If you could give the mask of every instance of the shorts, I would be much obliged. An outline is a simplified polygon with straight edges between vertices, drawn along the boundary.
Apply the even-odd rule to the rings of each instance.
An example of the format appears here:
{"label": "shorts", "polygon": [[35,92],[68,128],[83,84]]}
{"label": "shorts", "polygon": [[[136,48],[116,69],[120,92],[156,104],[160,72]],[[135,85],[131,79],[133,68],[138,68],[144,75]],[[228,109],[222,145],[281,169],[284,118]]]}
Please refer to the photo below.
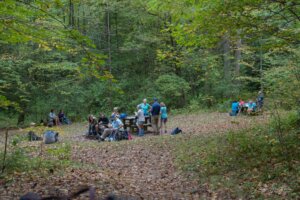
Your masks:
{"label": "shorts", "polygon": [[167,121],[167,118],[161,118],[161,122],[166,123],[167,123],[168,119]]}

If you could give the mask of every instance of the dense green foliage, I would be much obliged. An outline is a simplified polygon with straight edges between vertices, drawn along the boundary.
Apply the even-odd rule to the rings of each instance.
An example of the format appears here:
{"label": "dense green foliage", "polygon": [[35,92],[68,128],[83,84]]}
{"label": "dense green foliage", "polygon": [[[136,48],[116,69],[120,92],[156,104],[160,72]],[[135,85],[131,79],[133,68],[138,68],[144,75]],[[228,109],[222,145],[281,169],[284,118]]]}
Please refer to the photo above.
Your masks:
{"label": "dense green foliage", "polygon": [[196,108],[204,108],[226,103],[233,99],[242,98],[256,98],[258,90],[263,89],[269,99],[281,101],[278,105],[293,109],[299,101],[299,4],[293,0],[279,1],[241,1],[237,2],[219,1],[204,1],[176,0],[172,1],[152,0],[147,1],[135,0],[112,1],[74,0],[40,1],[6,0],[0,2],[0,85],[0,107],[6,113],[19,114],[19,123],[28,117],[36,121],[45,117],[50,108],[63,109],[74,120],[84,117],[89,113],[106,112],[117,106],[129,114],[142,99],[157,96],[171,108],[182,108],[190,104]]}

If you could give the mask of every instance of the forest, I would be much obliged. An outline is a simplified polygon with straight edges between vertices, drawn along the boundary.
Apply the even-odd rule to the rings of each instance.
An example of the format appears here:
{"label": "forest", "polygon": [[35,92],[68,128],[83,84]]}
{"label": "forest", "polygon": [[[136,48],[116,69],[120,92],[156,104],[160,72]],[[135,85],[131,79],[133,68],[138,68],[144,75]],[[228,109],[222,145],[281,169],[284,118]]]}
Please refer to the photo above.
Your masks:
{"label": "forest", "polygon": [[[222,0],[10,0],[0,0],[0,161],[1,172],[0,181],[0,199],[17,199],[31,189],[46,195],[50,195],[43,185],[51,173],[53,185],[62,188],[71,183],[73,176],[81,183],[95,187],[98,195],[105,195],[113,192],[117,195],[132,195],[139,199],[275,199],[296,199],[300,197],[300,156],[300,2],[295,0],[242,0],[238,1]],[[167,135],[134,139],[134,145],[129,141],[112,144],[104,144],[76,138],[85,131],[88,115],[93,114],[97,116],[101,112],[109,115],[115,106],[123,113],[132,114],[145,97],[151,104],[154,97],[165,103],[170,115],[169,130],[179,126],[184,133],[171,138]],[[51,109],[63,110],[73,124],[66,127],[57,127],[63,141],[53,146],[27,143],[23,132],[28,132],[31,123],[38,124],[46,120]],[[260,112],[252,116],[229,117],[232,101],[255,101],[260,91],[264,93],[264,107]],[[120,178],[125,171],[120,171],[118,175],[107,175],[114,165],[119,168],[127,167],[126,155],[133,159],[130,167],[145,169],[140,172],[127,171],[131,178]],[[172,177],[165,182],[155,175],[144,172],[158,171],[164,177]],[[137,181],[139,177],[145,177],[145,182],[139,182],[140,186],[132,186],[133,180]],[[25,182],[33,182],[37,187],[20,187]],[[38,126],[32,130],[41,134],[46,127]],[[147,164],[145,156],[149,156],[149,161],[156,163],[157,168]],[[103,160],[98,169],[89,169],[98,164],[96,159]],[[151,192],[146,183],[154,187],[161,188]],[[94,177],[94,182],[88,182],[91,173]],[[178,190],[172,193],[172,183]],[[111,157],[105,156],[107,151],[111,151]],[[165,152],[160,156],[152,152]],[[140,162],[145,162],[145,166],[140,166]],[[102,178],[105,183],[98,183]],[[140,158],[140,152],[145,152]]]}

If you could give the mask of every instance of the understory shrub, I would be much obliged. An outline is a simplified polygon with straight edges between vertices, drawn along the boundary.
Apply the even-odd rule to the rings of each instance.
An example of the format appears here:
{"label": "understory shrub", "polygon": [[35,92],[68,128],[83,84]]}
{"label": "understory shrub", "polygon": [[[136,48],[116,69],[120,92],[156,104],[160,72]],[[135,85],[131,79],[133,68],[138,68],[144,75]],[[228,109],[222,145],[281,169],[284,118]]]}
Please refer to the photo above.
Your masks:
{"label": "understory shrub", "polygon": [[300,197],[299,183],[300,169],[300,137],[299,117],[296,112],[292,112],[280,120],[281,125],[279,130],[277,119],[273,119],[268,127],[258,127],[238,132],[231,132],[224,135],[205,138],[200,137],[194,138],[184,141],[177,145],[177,150],[175,151],[177,167],[187,173],[193,174],[198,179],[200,184],[207,183],[214,189],[228,189],[232,197],[239,198],[293,198]]}

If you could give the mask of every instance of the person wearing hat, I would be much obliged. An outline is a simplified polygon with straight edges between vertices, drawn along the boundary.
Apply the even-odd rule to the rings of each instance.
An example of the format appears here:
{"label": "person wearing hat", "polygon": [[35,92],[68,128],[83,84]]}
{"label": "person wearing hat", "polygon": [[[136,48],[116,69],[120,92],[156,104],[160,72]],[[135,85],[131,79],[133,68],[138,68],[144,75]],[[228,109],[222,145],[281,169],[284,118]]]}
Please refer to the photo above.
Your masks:
{"label": "person wearing hat", "polygon": [[154,135],[159,135],[159,125],[158,127],[159,121],[160,111],[161,107],[159,103],[158,104],[158,99],[156,98],[154,98],[154,102],[151,107],[151,122],[154,133]]}
{"label": "person wearing hat", "polygon": [[108,128],[105,128],[103,133],[100,137],[100,140],[98,141],[104,141],[106,137],[110,135],[110,134],[114,132],[112,131],[122,130],[124,125],[120,119],[119,120],[119,115],[115,115],[114,114],[112,123],[108,125]]}

